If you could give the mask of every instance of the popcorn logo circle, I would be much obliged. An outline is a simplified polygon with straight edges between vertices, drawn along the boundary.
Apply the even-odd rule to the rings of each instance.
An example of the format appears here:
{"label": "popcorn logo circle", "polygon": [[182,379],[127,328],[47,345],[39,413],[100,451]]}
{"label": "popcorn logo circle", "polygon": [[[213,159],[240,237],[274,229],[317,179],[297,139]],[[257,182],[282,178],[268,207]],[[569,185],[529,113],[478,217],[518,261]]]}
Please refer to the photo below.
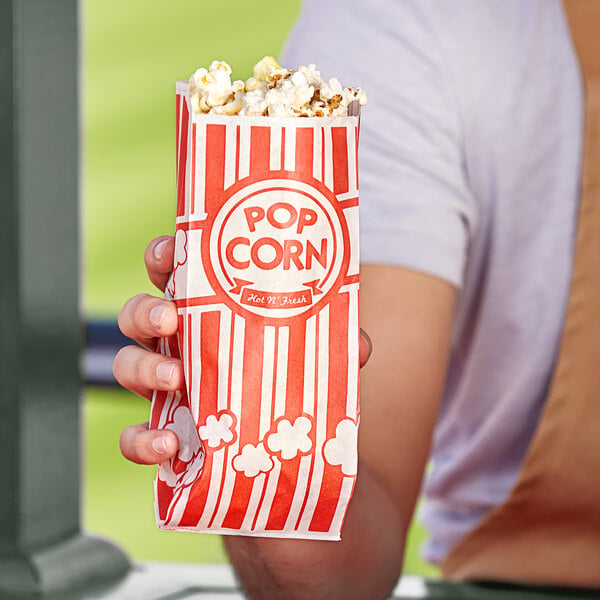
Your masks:
{"label": "popcorn logo circle", "polygon": [[331,293],[335,293],[341,284],[349,262],[349,247],[347,226],[341,209],[332,193],[317,182],[313,185],[305,182],[289,179],[270,179],[248,184],[233,192],[215,216],[208,241],[203,249],[211,257],[209,274],[225,294],[227,302],[235,305],[236,312],[249,313],[269,319],[278,319],[311,314],[326,302]]}

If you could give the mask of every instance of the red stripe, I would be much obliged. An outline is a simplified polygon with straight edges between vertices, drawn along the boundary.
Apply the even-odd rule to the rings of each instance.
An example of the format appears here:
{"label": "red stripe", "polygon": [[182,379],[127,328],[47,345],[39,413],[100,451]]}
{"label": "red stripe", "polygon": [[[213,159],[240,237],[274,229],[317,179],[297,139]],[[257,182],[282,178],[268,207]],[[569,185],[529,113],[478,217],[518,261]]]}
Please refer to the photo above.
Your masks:
{"label": "red stripe", "polygon": [[256,527],[257,520],[259,516],[261,506],[262,506],[267,488],[268,478],[268,473],[263,478],[263,486],[259,500],[257,505],[257,509],[251,526],[251,530],[254,530]]}
{"label": "red stripe", "polygon": [[352,198],[340,201],[339,204],[342,209],[343,210],[357,206],[358,206],[359,202],[359,198],[357,196],[356,198]]}
{"label": "red stripe", "polygon": [[[188,328],[187,335],[188,341],[187,345],[188,363],[187,367],[188,379],[187,383],[188,397],[188,401],[191,409],[192,403],[200,402],[200,398],[190,398],[189,391],[191,391],[192,382],[193,354],[192,347],[193,349],[193,336],[192,315],[190,312],[187,316],[187,324]],[[179,327],[181,328],[182,322],[181,318]]]}
{"label": "red stripe", "polygon": [[205,211],[210,214],[218,210],[223,202],[225,160],[226,130],[226,125],[210,124],[206,126],[205,197]]}
{"label": "red stripe", "polygon": [[347,128],[343,127],[333,127],[331,130],[332,140],[333,170],[334,194],[341,194],[349,192],[348,175],[348,157],[347,134]]}
{"label": "red stripe", "polygon": [[166,518],[168,509],[171,500],[173,496],[173,488],[169,487],[166,483],[159,478],[157,478],[156,487],[156,497],[159,517],[163,522]]}
{"label": "red stripe", "polygon": [[280,169],[284,171],[285,165],[285,139],[286,131],[284,127],[282,127],[281,130],[281,138],[280,159],[281,163],[280,164]]}
{"label": "red stripe", "polygon": [[196,297],[175,299],[175,303],[178,308],[198,306],[213,305],[219,304],[223,302],[224,295],[221,293],[215,295]]}
{"label": "red stripe", "polygon": [[325,176],[326,171],[325,156],[325,129],[321,127],[321,181],[325,181],[326,177]]}
{"label": "red stripe", "polygon": [[359,127],[355,127],[355,153],[354,157],[355,161],[356,185],[356,188],[358,191],[359,187],[359,181],[358,154],[359,132]]}
{"label": "red stripe", "polygon": [[[305,322],[297,319],[290,322],[289,335],[286,393],[286,417],[293,423],[297,417],[301,415],[303,411],[305,346],[306,328]],[[283,530],[290,510],[297,482],[301,456],[297,456],[295,459],[282,461],[280,473],[268,520],[266,524],[266,530]],[[311,434],[314,444],[314,430]]]}
{"label": "red stripe", "polygon": [[177,229],[181,229],[185,231],[203,229],[207,227],[207,220],[194,220],[192,221],[185,221],[177,225]]}
{"label": "red stripe", "polygon": [[196,176],[196,157],[197,127],[195,123],[193,123],[192,128],[192,145],[191,168],[191,173],[190,206],[190,214],[193,214],[195,211],[195,198]]}
{"label": "red stripe", "polygon": [[[198,425],[204,424],[208,415],[217,413],[219,338],[221,312],[215,311],[203,312],[200,317],[200,333],[199,337],[201,353],[200,394],[196,401],[200,401],[199,421]],[[195,527],[202,516],[205,504],[212,472],[213,452],[209,446],[205,445],[206,457],[202,474],[192,487],[187,503],[179,524],[182,527]]]}
{"label": "red stripe", "polygon": [[200,398],[201,400],[200,407],[201,426],[208,415],[217,414],[218,383],[219,339],[221,315],[219,311],[208,311],[201,314],[200,325],[200,353],[201,351]]}
{"label": "red stripe", "polygon": [[[313,412],[316,421],[319,381],[319,328],[320,324],[319,313],[315,314],[315,350],[314,373],[314,397]],[[298,529],[305,509],[311,487],[315,460],[314,455],[312,453],[309,473],[307,479],[307,487],[302,506],[299,512],[297,521],[294,529]]]}
{"label": "red stripe", "polygon": [[177,96],[181,110],[181,117],[178,121],[179,153],[178,156],[178,172],[177,177],[178,181],[177,194],[177,216],[181,216],[185,214],[185,179],[187,159],[188,130],[189,118],[189,114],[186,100],[181,96]]}
{"label": "red stripe", "polygon": [[235,181],[237,182],[239,179],[239,174],[240,152],[240,127],[241,126],[237,125],[236,130],[236,148],[235,171]]}
{"label": "red stripe", "polygon": [[[335,437],[337,425],[346,415],[348,376],[348,330],[349,296],[346,292],[337,295],[330,304],[329,315],[329,331],[328,358],[329,362],[326,440]],[[325,462],[320,494],[309,528],[310,531],[327,532],[330,528],[338,503],[344,477],[339,466],[333,466]]]}
{"label": "red stripe", "polygon": [[346,285],[359,283],[359,274],[356,274],[352,275],[348,275],[344,277],[343,281],[343,285]]}
{"label": "red stripe", "polygon": [[193,484],[186,503],[185,509],[178,524],[181,527],[196,527],[202,515],[206,502],[212,472],[213,454],[208,448],[206,455],[202,474],[198,480]]}
{"label": "red stripe", "polygon": [[254,126],[251,129],[250,160],[250,174],[258,179],[260,175],[266,176],[269,170],[270,162],[270,130],[268,127]]}
{"label": "red stripe", "polygon": [[[259,320],[247,319],[245,328],[242,379],[242,404],[239,425],[239,452],[241,452],[246,444],[258,445],[261,397],[263,352],[264,346],[264,327]],[[236,473],[234,487],[230,505],[222,524],[223,528],[240,529],[248,508],[249,501],[255,479],[246,477],[243,473]],[[235,457],[231,456],[231,461]]]}
{"label": "red stripe", "polygon": [[277,385],[278,358],[279,342],[279,337],[280,327],[276,326],[274,333],[274,346],[273,350],[274,358],[272,378],[271,399],[270,425],[268,429],[270,429],[275,420],[275,404]]}
{"label": "red stripe", "polygon": [[306,321],[297,319],[289,322],[289,330],[288,357],[286,391],[286,416],[293,421],[303,413],[304,383],[305,350],[306,330]]}
{"label": "red stripe", "polygon": [[[234,379],[233,366],[234,345],[235,329],[235,315],[232,315],[231,322],[229,344],[228,376],[227,407],[229,410],[231,407],[231,398],[232,384]],[[225,480],[225,475],[227,467],[227,449],[225,449],[224,454],[223,467],[220,476],[220,485],[215,507],[208,523],[208,527],[211,527],[218,511],[222,496]]]}
{"label": "red stripe", "polygon": [[176,176],[178,176],[179,170],[180,157],[179,152],[180,126],[180,115],[182,98],[183,98],[181,94],[176,94],[176,136],[175,140],[176,148],[175,147],[176,155]]}
{"label": "red stripe", "polygon": [[313,134],[313,129],[309,128],[300,127],[296,129],[295,172],[303,179],[309,178],[312,179],[313,175],[313,153],[314,149]]}
{"label": "red stripe", "polygon": [[[157,390],[154,395],[151,412],[149,425],[151,429],[155,429],[159,427],[160,420],[165,408],[166,401],[170,392]],[[177,335],[174,335],[167,338],[163,338],[159,341],[158,350],[165,355],[167,354],[166,350],[163,351],[162,345],[168,348],[170,356],[174,358],[180,358],[179,348]]]}

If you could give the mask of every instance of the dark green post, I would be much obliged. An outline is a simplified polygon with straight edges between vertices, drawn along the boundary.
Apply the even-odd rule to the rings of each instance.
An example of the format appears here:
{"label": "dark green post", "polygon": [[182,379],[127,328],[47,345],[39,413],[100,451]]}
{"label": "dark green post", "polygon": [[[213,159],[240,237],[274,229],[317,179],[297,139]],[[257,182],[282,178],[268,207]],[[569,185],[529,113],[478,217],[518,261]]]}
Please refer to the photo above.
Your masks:
{"label": "dark green post", "polygon": [[122,576],[128,569],[128,561],[114,545],[80,534],[80,435],[79,410],[81,387],[79,368],[82,333],[79,299],[78,115],[78,13],[76,0],[3,0],[0,4],[0,554],[0,594],[43,594],[78,587],[94,580]]}

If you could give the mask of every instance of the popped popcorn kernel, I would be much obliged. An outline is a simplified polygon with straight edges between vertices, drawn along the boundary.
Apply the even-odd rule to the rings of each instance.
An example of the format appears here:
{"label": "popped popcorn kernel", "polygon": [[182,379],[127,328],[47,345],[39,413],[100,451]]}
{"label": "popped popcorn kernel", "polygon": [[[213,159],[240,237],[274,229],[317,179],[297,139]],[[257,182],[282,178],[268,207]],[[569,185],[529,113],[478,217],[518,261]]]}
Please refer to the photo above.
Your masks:
{"label": "popped popcorn kernel", "polygon": [[253,70],[254,77],[258,80],[266,81],[271,74],[271,73],[281,69],[282,68],[278,63],[274,57],[270,56],[266,56],[258,62],[254,67]]}
{"label": "popped popcorn kernel", "polygon": [[226,73],[231,76],[232,70],[229,64],[223,61],[213,60],[209,67],[209,72],[216,72],[220,71]]}
{"label": "popped popcorn kernel", "polygon": [[307,117],[348,116],[348,106],[355,102],[364,105],[367,100],[365,92],[360,88],[343,87],[338,79],[334,78],[324,80],[314,64],[300,65],[296,71],[283,68],[272,56],[266,56],[253,67],[253,75],[246,80],[231,80],[232,70],[227,62],[216,60],[212,61],[208,69],[200,68],[189,78],[189,87],[192,109],[197,115],[209,113],[223,115],[293,117]]}

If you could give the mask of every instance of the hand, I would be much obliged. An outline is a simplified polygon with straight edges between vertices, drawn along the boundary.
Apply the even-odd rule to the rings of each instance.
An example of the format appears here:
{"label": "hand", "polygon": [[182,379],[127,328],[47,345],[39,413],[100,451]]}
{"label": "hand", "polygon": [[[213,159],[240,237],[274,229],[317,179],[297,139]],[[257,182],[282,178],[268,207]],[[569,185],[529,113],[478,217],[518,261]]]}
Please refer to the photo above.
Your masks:
{"label": "hand", "polygon": [[[135,346],[128,346],[121,349],[115,358],[113,372],[116,379],[122,386],[151,401],[153,390],[177,390],[185,385],[181,361],[166,357],[155,351],[158,338],[175,334],[177,330],[177,311],[174,303],[145,294],[140,294],[127,301],[119,313],[119,327],[124,334],[140,343],[145,349]],[[149,430],[147,422],[127,427],[121,434],[120,441],[121,452],[126,459],[139,464],[155,464],[163,462],[174,456],[178,450],[178,438],[172,430]],[[144,259],[149,278],[156,287],[163,292],[173,266],[174,240],[173,236],[162,236],[151,241],[145,252]],[[359,357],[361,367],[367,362],[372,350],[371,342],[367,334],[361,330]]]}
{"label": "hand", "polygon": [[[120,312],[118,320],[120,329],[124,334],[140,343],[145,349],[133,345],[122,348],[114,359],[113,370],[115,378],[122,386],[151,401],[153,390],[176,390],[184,386],[183,368],[180,361],[162,355],[156,351],[158,338],[175,334],[177,327],[177,310],[173,302],[141,293],[127,301]],[[168,460],[178,452],[178,438],[172,430],[148,430],[148,422],[127,427],[122,433],[120,439],[121,452],[126,459],[139,464],[155,464]],[[174,240],[173,236],[162,236],[151,241],[145,251],[144,260],[149,278],[160,291],[164,290],[173,266]]]}

